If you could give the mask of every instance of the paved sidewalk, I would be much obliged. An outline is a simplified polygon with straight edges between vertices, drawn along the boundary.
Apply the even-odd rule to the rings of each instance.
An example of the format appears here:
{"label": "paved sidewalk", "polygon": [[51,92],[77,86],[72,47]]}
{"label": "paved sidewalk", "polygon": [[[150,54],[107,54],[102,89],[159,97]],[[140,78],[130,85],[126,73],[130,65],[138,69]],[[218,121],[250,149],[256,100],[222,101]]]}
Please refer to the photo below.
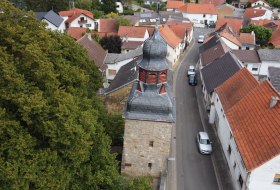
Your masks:
{"label": "paved sidewalk", "polygon": [[211,156],[216,175],[217,181],[219,186],[219,190],[234,190],[234,188],[230,172],[227,163],[225,156],[223,152],[222,147],[220,142],[214,125],[209,124],[208,119],[208,115],[205,108],[203,100],[203,97],[201,85],[201,80],[199,72],[197,72],[198,85],[196,87],[196,93],[199,110],[202,123],[204,128],[208,133],[213,144],[213,151],[212,156]]}

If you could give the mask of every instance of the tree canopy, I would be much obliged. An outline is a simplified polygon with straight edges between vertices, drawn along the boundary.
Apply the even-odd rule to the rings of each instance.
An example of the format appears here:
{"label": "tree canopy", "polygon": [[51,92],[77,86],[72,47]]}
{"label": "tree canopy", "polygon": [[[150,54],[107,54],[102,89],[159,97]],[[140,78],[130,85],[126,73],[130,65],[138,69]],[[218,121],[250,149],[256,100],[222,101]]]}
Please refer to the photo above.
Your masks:
{"label": "tree canopy", "polygon": [[254,31],[255,35],[256,35],[256,39],[257,43],[262,44],[263,44],[267,43],[270,39],[272,35],[272,30],[264,27],[263,26],[259,26],[252,24],[248,25],[250,26],[241,29],[241,32],[248,33],[249,33],[253,31]]}
{"label": "tree canopy", "polygon": [[3,12],[0,16],[0,179],[1,189],[20,189],[24,190],[35,189],[50,189],[54,190],[71,189],[105,189],[128,190],[133,189],[138,190],[150,189],[149,181],[142,178],[128,180],[119,175],[117,168],[117,162],[114,155],[110,153],[110,146],[111,140],[105,132],[102,122],[102,102],[95,92],[101,87],[101,80],[100,73],[94,63],[90,61],[85,51],[71,38],[65,35],[46,30],[41,22],[35,19],[33,13],[21,11],[12,6],[7,0],[1,0],[0,5]]}
{"label": "tree canopy", "polygon": [[99,42],[102,47],[107,50],[108,50],[109,53],[121,53],[122,40],[121,40],[120,36],[114,35],[116,36],[106,36],[102,38]]}

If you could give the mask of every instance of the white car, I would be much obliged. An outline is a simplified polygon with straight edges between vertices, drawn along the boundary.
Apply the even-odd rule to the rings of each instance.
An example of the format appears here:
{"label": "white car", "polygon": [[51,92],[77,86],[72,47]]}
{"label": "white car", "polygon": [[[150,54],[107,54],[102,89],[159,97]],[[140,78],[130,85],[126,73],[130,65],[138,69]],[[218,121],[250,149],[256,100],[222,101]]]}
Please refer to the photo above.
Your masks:
{"label": "white car", "polygon": [[208,132],[199,132],[197,135],[197,141],[199,152],[202,154],[211,154],[212,152],[212,142],[211,142],[207,133]]}
{"label": "white car", "polygon": [[204,36],[203,35],[199,35],[198,38],[198,43],[203,43],[204,41]]}
{"label": "white car", "polygon": [[187,73],[187,76],[194,75],[195,75],[195,67],[192,65],[190,65]]}

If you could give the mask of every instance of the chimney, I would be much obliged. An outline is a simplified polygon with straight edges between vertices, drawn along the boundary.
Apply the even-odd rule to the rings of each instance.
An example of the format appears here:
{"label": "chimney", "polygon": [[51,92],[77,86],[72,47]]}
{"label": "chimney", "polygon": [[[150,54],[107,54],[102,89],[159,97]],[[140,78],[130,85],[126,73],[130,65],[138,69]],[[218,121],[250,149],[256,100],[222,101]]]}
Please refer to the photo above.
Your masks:
{"label": "chimney", "polygon": [[280,101],[280,98],[276,96],[272,96],[271,98],[270,105],[269,104],[270,109],[271,109],[277,105],[278,101]]}

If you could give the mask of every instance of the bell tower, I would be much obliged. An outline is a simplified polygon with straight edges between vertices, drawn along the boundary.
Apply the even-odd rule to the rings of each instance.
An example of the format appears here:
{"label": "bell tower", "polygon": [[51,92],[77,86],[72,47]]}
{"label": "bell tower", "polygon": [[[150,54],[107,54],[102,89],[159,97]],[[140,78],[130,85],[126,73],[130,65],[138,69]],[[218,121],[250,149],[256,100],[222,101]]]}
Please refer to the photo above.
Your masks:
{"label": "bell tower", "polygon": [[139,68],[138,82],[134,84],[127,102],[126,108],[123,115],[125,119],[124,145],[122,161],[122,173],[131,176],[151,176],[155,179],[159,178],[161,173],[166,169],[167,158],[169,158],[172,128],[175,122],[175,105],[168,79],[169,65],[166,59],[167,49],[167,45],[165,41],[161,36],[158,30],[158,26],[156,26],[153,36],[144,42],[143,51],[143,60],[138,64]]}

